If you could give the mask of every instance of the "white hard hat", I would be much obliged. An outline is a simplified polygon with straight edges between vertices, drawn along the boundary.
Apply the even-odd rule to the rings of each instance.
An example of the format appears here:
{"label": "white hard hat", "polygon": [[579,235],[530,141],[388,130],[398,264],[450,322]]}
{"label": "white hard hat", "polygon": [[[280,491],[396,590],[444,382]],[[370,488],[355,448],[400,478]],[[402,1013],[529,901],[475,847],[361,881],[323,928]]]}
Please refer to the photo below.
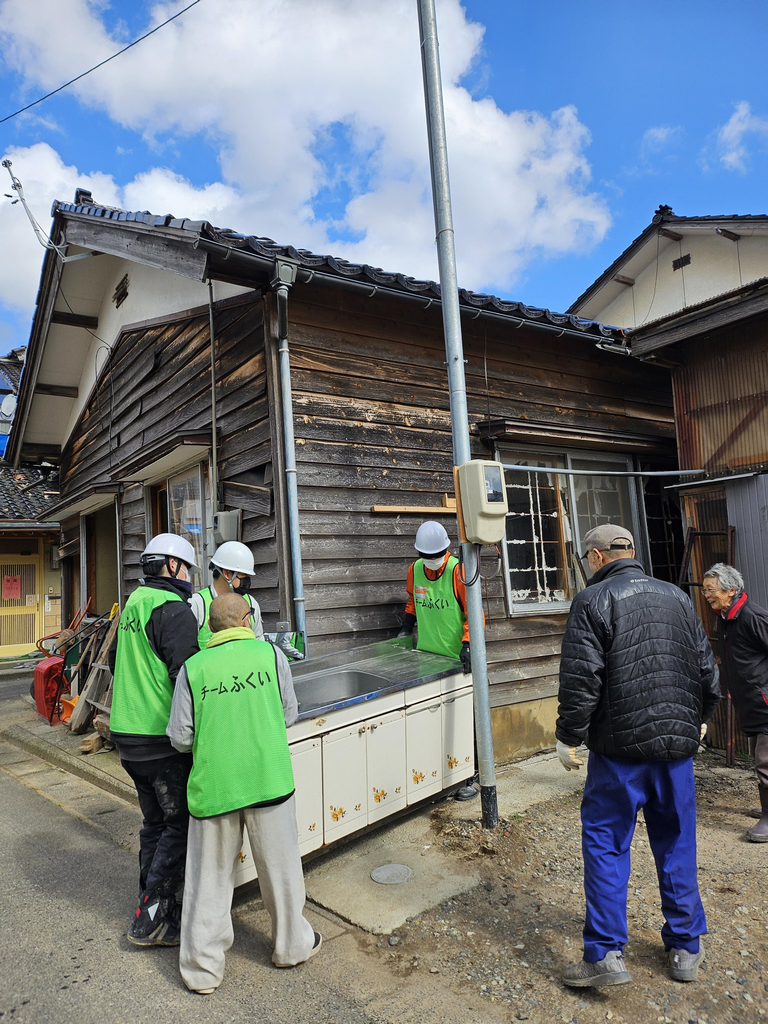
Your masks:
{"label": "white hard hat", "polygon": [[253,554],[245,544],[235,541],[228,541],[219,546],[211,559],[211,563],[218,568],[246,574],[251,576],[255,575]]}
{"label": "white hard hat", "polygon": [[419,554],[430,556],[442,554],[450,545],[450,539],[445,529],[440,523],[433,521],[427,521],[422,523],[417,532],[414,546]]}
{"label": "white hard hat", "polygon": [[168,556],[184,562],[192,572],[200,572],[199,567],[195,561],[195,552],[191,543],[185,539],[177,535],[169,533],[162,533],[152,538],[146,546],[141,557],[150,556]]}

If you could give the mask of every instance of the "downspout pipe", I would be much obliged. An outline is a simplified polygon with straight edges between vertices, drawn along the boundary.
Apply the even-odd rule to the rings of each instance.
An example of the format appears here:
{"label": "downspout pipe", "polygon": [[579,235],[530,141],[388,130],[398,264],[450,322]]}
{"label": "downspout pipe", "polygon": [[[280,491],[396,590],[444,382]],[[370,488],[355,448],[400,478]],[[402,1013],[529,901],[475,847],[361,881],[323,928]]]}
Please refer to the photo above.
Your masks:
{"label": "downspout pipe", "polygon": [[[450,401],[454,465],[459,466],[471,460],[471,453],[458,285],[454,243],[448,161],[436,17],[434,0],[418,0],[420,38],[434,211]],[[473,544],[463,543],[462,553],[468,579],[475,580],[466,586],[467,613],[471,650],[475,722],[479,766],[483,827],[494,829],[499,821],[497,798],[485,636],[480,581],[476,578],[477,556]]]}
{"label": "downspout pipe", "polygon": [[212,446],[210,465],[210,480],[212,504],[214,514],[220,510],[219,494],[218,467],[218,438],[216,384],[216,369],[215,365],[216,357],[213,302],[214,304],[213,281],[209,278],[208,282],[209,300],[210,367],[211,377],[211,412]]}
{"label": "downspout pipe", "polygon": [[289,536],[296,630],[304,635],[305,651],[307,647],[306,620],[298,504],[297,476],[289,346],[288,341],[288,318],[287,305],[289,292],[296,279],[298,266],[293,262],[281,259],[274,262],[271,268],[270,284],[276,295],[280,389],[281,398]]}

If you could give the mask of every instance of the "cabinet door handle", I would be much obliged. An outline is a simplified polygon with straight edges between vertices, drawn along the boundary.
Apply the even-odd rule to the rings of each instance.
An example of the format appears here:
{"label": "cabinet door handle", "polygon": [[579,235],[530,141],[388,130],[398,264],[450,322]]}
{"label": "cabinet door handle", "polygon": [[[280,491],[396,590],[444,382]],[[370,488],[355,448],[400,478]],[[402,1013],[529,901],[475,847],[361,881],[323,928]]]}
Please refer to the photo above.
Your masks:
{"label": "cabinet door handle", "polygon": [[378,725],[374,723],[369,726],[371,732],[377,729],[378,727]]}
{"label": "cabinet door handle", "polygon": [[364,734],[366,730],[366,725],[361,725],[358,730],[358,734],[360,735]]}
{"label": "cabinet door handle", "polygon": [[436,704],[436,705],[431,706],[427,709],[431,712],[433,712],[440,709],[440,704]]}
{"label": "cabinet door handle", "polygon": [[452,698],[450,699],[446,699],[444,702],[444,704],[451,704],[455,702],[456,698]]}

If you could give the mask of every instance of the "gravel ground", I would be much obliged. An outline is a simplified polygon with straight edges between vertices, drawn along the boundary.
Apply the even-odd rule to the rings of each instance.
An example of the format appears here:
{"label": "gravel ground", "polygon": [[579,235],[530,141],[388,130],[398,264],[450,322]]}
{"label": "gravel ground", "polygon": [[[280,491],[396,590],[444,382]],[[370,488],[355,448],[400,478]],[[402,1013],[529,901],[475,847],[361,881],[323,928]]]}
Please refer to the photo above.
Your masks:
{"label": "gravel ground", "polygon": [[707,957],[695,984],[671,982],[659,933],[662,922],[655,870],[642,817],[636,830],[628,904],[629,942],[626,953],[633,984],[601,990],[567,989],[558,981],[564,966],[581,958],[580,938],[584,908],[580,846],[579,795],[539,804],[517,820],[505,821],[491,834],[474,822],[449,820],[438,806],[433,813],[435,842],[480,866],[483,883],[469,893],[448,901],[390,936],[368,943],[369,950],[402,976],[417,972],[437,974],[459,993],[469,990],[488,999],[488,1021],[572,1022],[576,1024],[660,1022],[664,1024],[714,1024],[768,1020],[768,913],[768,846],[745,842],[743,832],[754,822],[743,813],[757,802],[756,783],[746,764],[727,770],[722,752],[706,750],[697,759],[699,882],[708,920]]}

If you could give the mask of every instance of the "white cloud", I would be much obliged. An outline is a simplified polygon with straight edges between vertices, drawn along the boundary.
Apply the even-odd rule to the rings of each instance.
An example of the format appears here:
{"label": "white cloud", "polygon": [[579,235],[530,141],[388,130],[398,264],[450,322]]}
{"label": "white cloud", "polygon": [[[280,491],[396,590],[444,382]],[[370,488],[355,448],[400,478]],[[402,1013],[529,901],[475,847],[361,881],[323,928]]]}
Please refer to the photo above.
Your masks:
{"label": "white cloud", "polygon": [[[10,148],[2,156],[12,161],[12,170],[22,183],[31,212],[47,234],[49,226],[51,205],[55,199],[72,199],[76,186],[90,189],[106,205],[117,205],[118,193],[111,176],[99,172],[86,174],[64,164],[57,152],[44,142],[25,148]],[[44,251],[38,241],[20,203],[12,205],[10,200],[1,198],[0,206],[0,300],[11,309],[18,311],[31,310],[36,296]],[[11,193],[11,182],[6,170],[2,169],[2,186],[0,193]]]}
{"label": "white cloud", "polygon": [[[161,157],[164,137],[201,134],[218,154],[222,180],[198,187],[164,167],[152,167],[120,187],[107,175],[80,175],[47,147],[30,146],[24,158],[37,185],[24,181],[29,194],[68,199],[76,182],[91,188],[98,201],[163,213],[206,218],[220,225],[426,278],[437,275],[416,14],[412,0],[372,4],[351,0],[208,0],[73,88],[80,101],[155,142]],[[548,257],[587,249],[601,240],[611,222],[605,200],[589,191],[590,168],[584,154],[590,135],[572,106],[551,113],[504,112],[489,98],[475,100],[460,84],[481,51],[483,28],[468,19],[458,0],[437,0],[460,282],[467,287],[492,287],[508,294],[536,252]],[[106,31],[96,3],[83,0],[0,0],[0,23],[6,62],[21,74],[30,96],[53,87],[120,47]],[[333,126],[341,126],[349,151],[342,166],[325,166],[321,142]],[[339,183],[349,189],[349,199],[332,220],[324,215],[317,193]],[[179,5],[162,3],[153,8],[152,25],[166,19]],[[24,271],[36,278],[40,252]]]}
{"label": "white cloud", "polygon": [[641,141],[641,156],[646,157],[660,153],[682,136],[683,130],[681,126],[655,126],[648,129],[644,134]]}
{"label": "white cloud", "polygon": [[768,118],[756,116],[752,113],[750,105],[746,100],[736,104],[734,112],[728,122],[717,130],[716,135],[720,161],[727,169],[746,172],[747,168],[746,162],[750,152],[746,144],[746,138],[751,135],[756,136],[764,141],[768,141]]}

